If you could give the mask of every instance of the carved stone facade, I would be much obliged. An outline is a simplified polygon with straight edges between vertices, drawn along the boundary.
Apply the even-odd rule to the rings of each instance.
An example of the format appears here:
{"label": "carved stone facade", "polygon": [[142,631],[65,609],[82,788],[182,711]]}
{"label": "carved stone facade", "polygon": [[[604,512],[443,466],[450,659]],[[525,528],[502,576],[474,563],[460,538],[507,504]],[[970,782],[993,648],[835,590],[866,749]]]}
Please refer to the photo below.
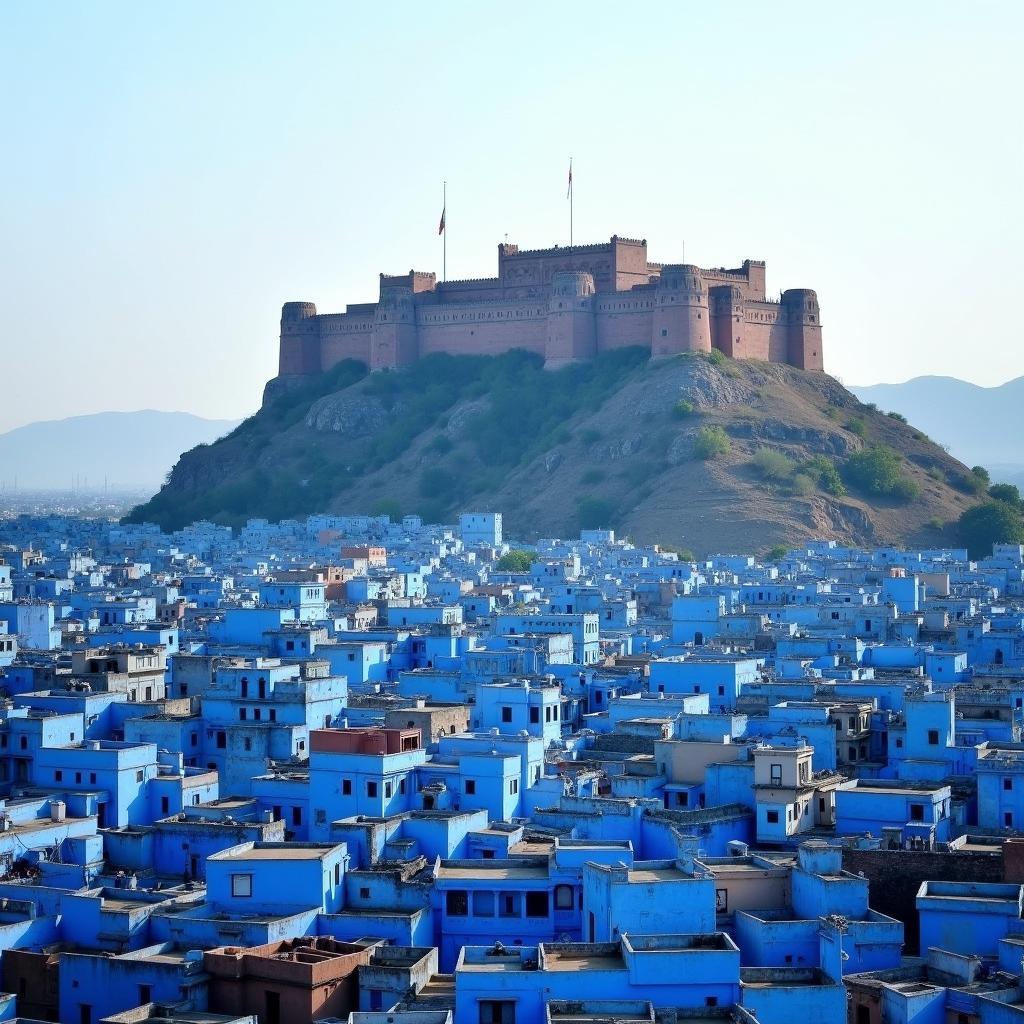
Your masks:
{"label": "carved stone facade", "polygon": [[361,360],[375,370],[406,365],[432,353],[495,355],[518,347],[539,353],[552,369],[617,347],[648,346],[655,358],[715,348],[731,357],[759,359],[814,370],[823,370],[820,312],[814,290],[789,289],[775,302],[765,298],[765,263],[747,260],[737,269],[707,269],[685,264],[658,264],[647,261],[647,241],[612,237],[608,243],[527,251],[507,243],[498,246],[498,277],[438,283],[435,273],[411,271],[403,276],[380,275],[379,301],[347,306],[344,313],[318,315],[312,302],[289,302],[282,309],[279,370],[281,376],[317,374],[348,358]]}

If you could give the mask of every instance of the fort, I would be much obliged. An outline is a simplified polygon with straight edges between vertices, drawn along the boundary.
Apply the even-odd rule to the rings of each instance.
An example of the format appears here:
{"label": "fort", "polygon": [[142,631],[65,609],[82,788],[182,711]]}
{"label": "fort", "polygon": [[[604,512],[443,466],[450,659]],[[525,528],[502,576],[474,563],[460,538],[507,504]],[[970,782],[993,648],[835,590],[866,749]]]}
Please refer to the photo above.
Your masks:
{"label": "fort", "polygon": [[777,302],[765,297],[765,263],[746,259],[738,269],[706,269],[688,264],[661,264],[647,261],[647,241],[613,236],[607,243],[533,250],[506,243],[498,245],[498,275],[490,278],[438,282],[435,272],[410,271],[402,276],[380,275],[378,302],[348,305],[343,313],[318,314],[312,302],[288,302],[282,308],[279,367],[281,377],[322,373],[346,358],[360,360],[373,370],[400,367],[432,353],[495,355],[518,347],[543,355],[546,367],[555,368],[617,347],[648,346],[654,358],[716,349],[731,357],[786,363],[806,370],[823,370],[820,317],[816,293],[809,289],[788,289]]}

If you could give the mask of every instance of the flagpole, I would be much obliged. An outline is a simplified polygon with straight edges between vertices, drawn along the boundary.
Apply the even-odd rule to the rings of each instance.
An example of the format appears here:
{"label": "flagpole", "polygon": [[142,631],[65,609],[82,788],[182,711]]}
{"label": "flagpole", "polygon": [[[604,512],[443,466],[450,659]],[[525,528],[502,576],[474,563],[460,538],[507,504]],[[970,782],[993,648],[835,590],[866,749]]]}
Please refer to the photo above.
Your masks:
{"label": "flagpole", "polygon": [[443,282],[446,282],[446,252],[447,234],[446,211],[446,179],[443,183],[443,215],[445,220],[444,229],[442,233],[443,239]]}
{"label": "flagpole", "polygon": [[569,182],[570,214],[570,253],[573,247],[573,205],[574,201],[573,192],[572,165],[572,157],[570,157]]}

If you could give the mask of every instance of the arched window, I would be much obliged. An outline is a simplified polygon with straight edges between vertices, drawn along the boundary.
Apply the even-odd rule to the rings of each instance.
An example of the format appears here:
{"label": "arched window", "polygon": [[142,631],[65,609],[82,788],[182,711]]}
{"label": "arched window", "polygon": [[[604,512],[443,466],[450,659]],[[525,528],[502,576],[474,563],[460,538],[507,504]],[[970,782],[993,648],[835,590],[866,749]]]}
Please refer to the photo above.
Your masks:
{"label": "arched window", "polygon": [[556,910],[572,910],[574,907],[574,899],[573,886],[563,884],[555,886],[554,895],[554,903]]}

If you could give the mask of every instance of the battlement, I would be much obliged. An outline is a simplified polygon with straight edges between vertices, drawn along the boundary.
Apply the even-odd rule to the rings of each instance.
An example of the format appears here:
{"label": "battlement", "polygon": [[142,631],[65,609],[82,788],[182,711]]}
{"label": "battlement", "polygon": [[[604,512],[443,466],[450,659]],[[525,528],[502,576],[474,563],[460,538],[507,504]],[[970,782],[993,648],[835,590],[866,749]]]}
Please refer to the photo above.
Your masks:
{"label": "battlement", "polygon": [[739,267],[702,268],[693,264],[648,262],[647,240],[613,236],[606,242],[528,250],[506,241],[498,245],[498,276],[439,281],[435,272],[411,270],[401,275],[380,274],[378,301],[346,305],[344,313],[320,314],[312,302],[289,302],[282,307],[279,372],[283,376],[323,373],[343,359],[357,359],[376,369],[404,365],[435,352],[494,355],[515,348],[538,352],[552,368],[615,348],[646,345],[654,358],[717,349],[729,356],[785,363],[809,370],[823,369],[820,316],[816,293],[809,289],[787,289],[777,301],[766,298],[764,261],[746,259]]}

